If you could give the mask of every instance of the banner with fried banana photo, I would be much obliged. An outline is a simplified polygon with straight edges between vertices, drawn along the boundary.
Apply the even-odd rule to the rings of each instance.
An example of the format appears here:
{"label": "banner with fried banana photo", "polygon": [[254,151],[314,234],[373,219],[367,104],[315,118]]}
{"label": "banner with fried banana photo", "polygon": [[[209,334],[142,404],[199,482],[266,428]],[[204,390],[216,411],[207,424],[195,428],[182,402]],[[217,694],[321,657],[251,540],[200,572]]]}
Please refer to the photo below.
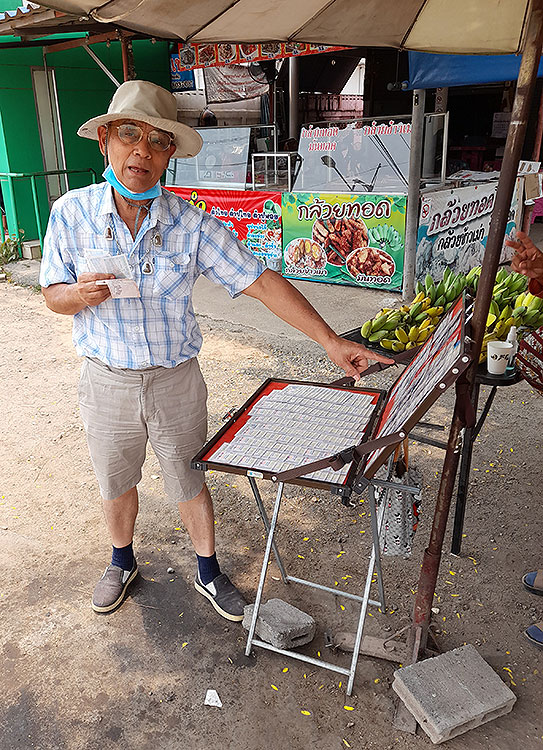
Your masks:
{"label": "banner with fried banana photo", "polygon": [[405,237],[406,195],[356,194],[283,193],[282,199],[283,241],[283,257],[282,272],[285,277],[330,283],[396,290],[402,287]]}

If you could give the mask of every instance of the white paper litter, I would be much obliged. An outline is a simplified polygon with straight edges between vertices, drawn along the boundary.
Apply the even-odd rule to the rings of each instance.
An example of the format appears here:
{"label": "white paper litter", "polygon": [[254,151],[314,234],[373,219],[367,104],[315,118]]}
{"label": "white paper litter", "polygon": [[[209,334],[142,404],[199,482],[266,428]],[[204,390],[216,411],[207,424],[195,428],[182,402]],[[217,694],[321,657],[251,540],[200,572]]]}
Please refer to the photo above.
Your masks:
{"label": "white paper litter", "polygon": [[212,689],[207,689],[206,696],[204,701],[204,705],[213,706],[221,708],[222,707],[222,703],[216,690]]}

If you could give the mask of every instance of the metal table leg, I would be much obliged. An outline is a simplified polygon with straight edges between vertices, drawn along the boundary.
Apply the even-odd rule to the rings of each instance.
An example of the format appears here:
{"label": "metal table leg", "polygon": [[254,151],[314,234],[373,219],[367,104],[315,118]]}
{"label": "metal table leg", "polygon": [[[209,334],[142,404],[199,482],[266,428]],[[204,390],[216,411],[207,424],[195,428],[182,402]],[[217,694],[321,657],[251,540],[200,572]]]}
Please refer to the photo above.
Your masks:
{"label": "metal table leg", "polygon": [[[252,489],[263,524],[265,528],[266,534],[269,534],[270,527],[270,523],[263,503],[261,497],[256,481],[253,477],[248,477],[250,485]],[[274,541],[272,541],[272,549],[284,583],[288,583],[288,577]]]}
{"label": "metal table leg", "polygon": [[266,576],[270,554],[272,549],[273,539],[277,523],[284,487],[284,483],[280,482],[278,485],[276,498],[271,523],[269,528],[266,546],[258,588],[253,609],[253,613],[245,652],[246,656],[250,655],[253,640]]}
{"label": "metal table leg", "polygon": [[346,694],[350,696],[353,688],[359,654],[369,601],[370,590],[373,576],[374,568],[377,567],[380,596],[382,609],[384,610],[385,606],[380,557],[379,540],[379,533],[385,509],[385,502],[382,502],[380,511],[377,510],[374,485],[371,483],[368,489],[371,503],[372,549],[367,574],[355,639],[352,659],[349,672],[349,676]]}

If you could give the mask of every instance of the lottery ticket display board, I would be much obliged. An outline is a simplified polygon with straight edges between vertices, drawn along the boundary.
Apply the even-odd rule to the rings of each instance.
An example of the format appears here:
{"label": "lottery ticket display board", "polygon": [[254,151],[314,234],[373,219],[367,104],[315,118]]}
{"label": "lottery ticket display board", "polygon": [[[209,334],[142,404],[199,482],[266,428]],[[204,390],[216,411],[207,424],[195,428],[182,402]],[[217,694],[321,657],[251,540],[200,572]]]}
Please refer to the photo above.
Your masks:
{"label": "lottery ticket display board", "polygon": [[[266,479],[271,479],[281,472],[325,458],[366,439],[374,427],[386,394],[382,390],[338,387],[332,385],[276,379],[265,382],[193,460],[192,467],[198,469],[212,469]],[[338,471],[328,468],[294,479],[291,483],[330,489],[334,492],[351,484],[357,467],[351,462]]]}
{"label": "lottery ticket display board", "polygon": [[[460,298],[449,311],[433,334],[418,351],[388,393],[377,389],[348,387],[338,385],[275,379],[268,379],[231,418],[228,422],[202,449],[192,461],[192,468],[203,470],[211,469],[281,482],[281,474],[332,457],[347,449],[367,443],[369,449],[373,440],[408,432],[444,391],[455,381],[470,362],[464,343],[465,304]],[[353,485],[360,475],[370,479],[392,452],[399,440],[363,455],[354,453],[354,458],[337,471],[329,466],[288,479],[289,483],[330,489],[332,493],[348,496]]]}
{"label": "lottery ticket display board", "polygon": [[[413,428],[423,415],[446,389],[456,381],[460,375],[468,366],[471,360],[465,349],[465,303],[461,297],[449,311],[433,334],[424,344],[388,392],[388,396],[372,438],[376,439],[397,432],[400,428],[407,432]],[[364,471],[365,477],[372,477],[395,448],[388,446],[369,454]]]}

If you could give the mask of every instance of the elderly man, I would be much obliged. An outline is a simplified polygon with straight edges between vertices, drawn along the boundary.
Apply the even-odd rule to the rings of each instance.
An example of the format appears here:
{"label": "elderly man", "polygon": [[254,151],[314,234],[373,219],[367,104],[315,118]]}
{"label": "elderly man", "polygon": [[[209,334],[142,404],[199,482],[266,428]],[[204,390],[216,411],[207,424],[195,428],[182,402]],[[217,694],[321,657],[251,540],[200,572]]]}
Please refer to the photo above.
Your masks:
{"label": "elderly man", "polygon": [[[118,87],[106,114],[91,119],[79,128],[79,135],[97,140],[106,163],[105,182],[68,192],[53,205],[47,232],[40,280],[47,305],[52,311],[73,316],[73,339],[78,354],[84,357],[79,389],[80,408],[113,548],[112,559],[93,591],[92,608],[104,614],[118,608],[138,571],[131,543],[138,509],[138,487],[148,439],[160,461],[167,497],[178,504],[181,518],[192,540],[197,558],[195,586],[224,618],[239,622],[243,617],[244,598],[219,567],[215,551],[213,506],[201,472],[190,469],[190,460],[206,441],[206,388],[196,359],[202,340],[191,302],[193,284],[200,274],[225,287],[233,298],[242,293],[262,301],[271,311],[321,344],[333,362],[355,377],[367,367],[367,358],[389,361],[337,336],[292,284],[262,265],[219,221],[160,187],[160,179],[171,157],[195,157],[203,141],[195,130],[177,121],[175,96],[160,87],[145,81],[129,81]],[[125,296],[112,298],[107,280],[125,276]]]}

